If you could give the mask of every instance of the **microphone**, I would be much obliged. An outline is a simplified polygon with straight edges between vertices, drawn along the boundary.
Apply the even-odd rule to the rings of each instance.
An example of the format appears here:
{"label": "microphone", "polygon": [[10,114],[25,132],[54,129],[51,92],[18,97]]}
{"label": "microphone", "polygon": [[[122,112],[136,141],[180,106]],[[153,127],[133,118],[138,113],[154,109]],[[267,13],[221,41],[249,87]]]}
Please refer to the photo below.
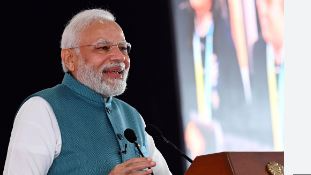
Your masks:
{"label": "microphone", "polygon": [[132,129],[128,128],[124,131],[124,135],[127,140],[132,143],[134,143],[135,147],[138,149],[139,153],[143,158],[144,156],[139,147],[141,146],[136,142],[137,140],[136,134],[135,133]]}
{"label": "microphone", "polygon": [[[135,133],[132,129],[128,128],[124,131],[124,135],[127,140],[135,145],[135,146],[138,150],[140,155],[143,157],[145,157],[141,151],[139,147],[141,146],[135,141],[137,141],[137,137]],[[154,175],[153,173],[150,174]],[[150,168],[151,167],[147,168],[150,169]]]}
{"label": "microphone", "polygon": [[159,128],[154,125],[150,124],[148,124],[145,129],[147,133],[154,137],[155,138],[159,139],[170,145],[172,147],[183,157],[188,161],[191,163],[194,161],[191,159],[186,155],[179,149],[178,149],[176,145],[175,145],[171,142],[165,137],[164,136],[160,130]]}

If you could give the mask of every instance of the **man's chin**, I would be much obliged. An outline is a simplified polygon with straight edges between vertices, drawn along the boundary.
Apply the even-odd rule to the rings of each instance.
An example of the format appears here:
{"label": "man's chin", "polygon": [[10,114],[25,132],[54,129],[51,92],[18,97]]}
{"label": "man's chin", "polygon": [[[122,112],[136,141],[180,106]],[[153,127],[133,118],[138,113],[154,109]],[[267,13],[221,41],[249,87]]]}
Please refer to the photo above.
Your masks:
{"label": "man's chin", "polygon": [[126,85],[126,81],[122,79],[106,79],[103,83],[107,86],[109,86],[111,88],[116,88],[121,87],[125,85]]}
{"label": "man's chin", "polygon": [[116,81],[114,80],[113,82],[109,81],[109,82],[106,81],[104,86],[105,86],[103,94],[105,96],[117,96],[123,94],[126,88],[127,84],[125,81],[121,80]]}

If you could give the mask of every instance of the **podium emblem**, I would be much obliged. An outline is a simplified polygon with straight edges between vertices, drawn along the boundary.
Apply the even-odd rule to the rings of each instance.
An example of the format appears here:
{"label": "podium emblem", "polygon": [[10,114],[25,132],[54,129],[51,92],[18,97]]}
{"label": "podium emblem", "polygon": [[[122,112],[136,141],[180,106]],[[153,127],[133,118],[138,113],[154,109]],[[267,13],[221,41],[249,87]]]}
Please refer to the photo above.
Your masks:
{"label": "podium emblem", "polygon": [[274,162],[269,162],[266,166],[268,171],[270,175],[284,175],[284,169],[283,165],[282,165],[278,163],[273,161]]}

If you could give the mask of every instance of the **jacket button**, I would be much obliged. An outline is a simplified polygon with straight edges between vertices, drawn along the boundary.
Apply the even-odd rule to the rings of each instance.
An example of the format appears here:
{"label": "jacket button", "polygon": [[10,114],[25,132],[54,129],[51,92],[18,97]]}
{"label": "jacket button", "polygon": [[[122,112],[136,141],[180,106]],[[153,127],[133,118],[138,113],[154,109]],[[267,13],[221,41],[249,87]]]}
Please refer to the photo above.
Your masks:
{"label": "jacket button", "polygon": [[105,109],[108,114],[112,113],[111,112],[111,109],[107,107],[105,108],[107,109]]}

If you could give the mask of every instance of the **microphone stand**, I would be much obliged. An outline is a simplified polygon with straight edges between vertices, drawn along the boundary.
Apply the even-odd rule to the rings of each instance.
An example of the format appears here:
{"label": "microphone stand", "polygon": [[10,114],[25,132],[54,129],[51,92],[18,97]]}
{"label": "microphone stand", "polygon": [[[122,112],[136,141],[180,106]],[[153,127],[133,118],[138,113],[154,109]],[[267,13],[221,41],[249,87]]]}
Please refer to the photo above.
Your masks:
{"label": "microphone stand", "polygon": [[186,155],[174,144],[167,139],[162,135],[160,137],[162,138],[164,142],[165,142],[171,146],[182,156],[188,161],[191,163],[194,161]]}

